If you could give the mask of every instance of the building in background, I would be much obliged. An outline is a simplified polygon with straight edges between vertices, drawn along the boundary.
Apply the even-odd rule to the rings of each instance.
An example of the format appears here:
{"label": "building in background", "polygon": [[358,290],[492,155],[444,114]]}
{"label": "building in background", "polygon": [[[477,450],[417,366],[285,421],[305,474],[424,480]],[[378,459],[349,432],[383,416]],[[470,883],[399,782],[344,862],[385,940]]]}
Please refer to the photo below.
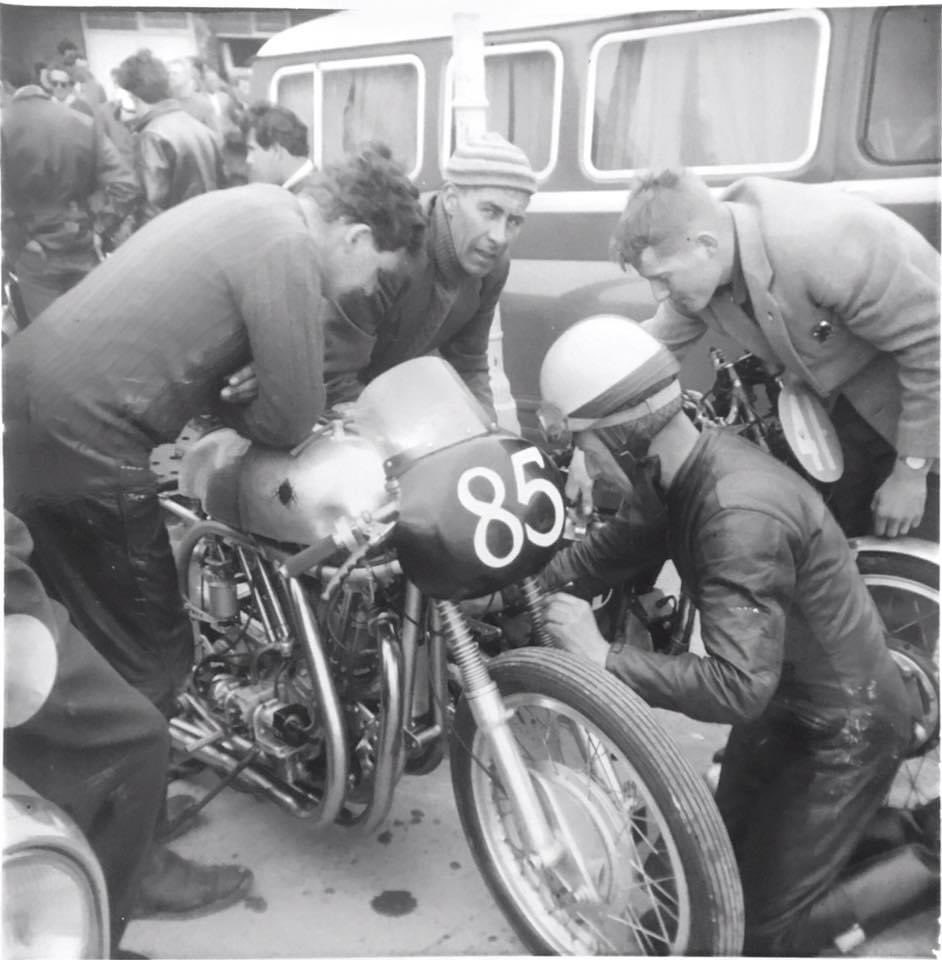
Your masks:
{"label": "building in background", "polygon": [[148,9],[138,10],[129,8],[30,6],[0,3],[0,54],[5,65],[33,71],[35,63],[51,63],[57,56],[57,45],[64,39],[69,38],[84,52],[91,70],[110,98],[115,94],[111,72],[125,57],[143,47],[149,48],[164,61],[185,56],[199,56],[234,83],[247,79],[252,58],[267,38],[290,26],[330,13],[335,8],[317,9]]}

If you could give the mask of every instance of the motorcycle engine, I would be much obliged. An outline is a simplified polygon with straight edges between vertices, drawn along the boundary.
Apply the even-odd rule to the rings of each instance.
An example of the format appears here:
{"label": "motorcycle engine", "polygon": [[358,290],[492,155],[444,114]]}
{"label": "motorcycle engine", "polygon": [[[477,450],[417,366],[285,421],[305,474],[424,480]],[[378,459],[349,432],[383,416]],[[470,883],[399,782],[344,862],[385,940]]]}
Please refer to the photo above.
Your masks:
{"label": "motorcycle engine", "polygon": [[[259,607],[263,570],[249,550],[239,555],[229,543],[208,543],[191,578],[191,597],[198,600],[195,617],[200,623],[200,643],[191,686],[203,710],[239,744],[243,752],[255,746],[262,752],[259,760],[286,783],[303,790],[312,790],[320,779],[324,734],[318,715],[317,699],[306,657],[286,615],[287,605],[277,599],[277,589],[267,589],[264,616]],[[381,721],[382,688],[377,635],[392,618],[390,597],[377,597],[373,587],[346,583],[324,601],[313,588],[309,596],[322,636],[356,760],[351,771],[357,783],[367,778],[373,770],[377,735]]]}

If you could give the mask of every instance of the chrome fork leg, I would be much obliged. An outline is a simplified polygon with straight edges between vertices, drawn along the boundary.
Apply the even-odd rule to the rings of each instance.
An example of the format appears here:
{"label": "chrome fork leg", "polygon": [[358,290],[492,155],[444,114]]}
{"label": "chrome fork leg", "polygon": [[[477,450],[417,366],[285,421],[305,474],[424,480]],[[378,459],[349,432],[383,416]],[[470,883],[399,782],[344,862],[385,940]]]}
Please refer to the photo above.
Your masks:
{"label": "chrome fork leg", "polygon": [[531,857],[541,866],[548,867],[557,863],[563,856],[564,846],[553,834],[527,769],[508,724],[510,714],[505,707],[496,684],[490,676],[486,665],[460,608],[453,601],[436,601],[449,649],[461,672],[463,691],[478,727],[490,742],[501,783],[513,805]]}

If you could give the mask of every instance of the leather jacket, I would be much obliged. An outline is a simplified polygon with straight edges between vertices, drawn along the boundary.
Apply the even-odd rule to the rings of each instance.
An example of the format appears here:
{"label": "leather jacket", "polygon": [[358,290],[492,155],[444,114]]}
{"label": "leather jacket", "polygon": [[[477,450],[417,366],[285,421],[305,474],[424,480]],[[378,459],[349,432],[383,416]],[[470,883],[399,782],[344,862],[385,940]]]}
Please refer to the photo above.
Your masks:
{"label": "leather jacket", "polygon": [[818,493],[788,468],[740,438],[713,429],[702,434],[662,500],[661,513],[627,503],[618,516],[554,558],[542,577],[547,587],[586,575],[611,582],[633,563],[650,566],[651,554],[670,555],[699,613],[705,657],[690,653],[673,656],[626,647],[612,647],[606,665],[654,707],[672,709],[704,721],[735,723],[753,720],[770,710],[781,711],[811,727],[849,712],[908,714],[908,700],[899,672],[887,649],[882,622],[857,569],[850,546]]}
{"label": "leather jacket", "polygon": [[221,152],[213,132],[185,111],[176,100],[169,99],[155,104],[133,123],[133,129],[137,132],[136,155],[137,172],[146,197],[138,219],[138,225],[148,221],[159,213],[192,197],[226,186]]}
{"label": "leather jacket", "polygon": [[[35,241],[47,251],[70,253],[93,250],[93,232],[110,233],[131,210],[140,193],[132,171],[96,122],[52,99],[39,86],[21,87],[4,108],[2,134],[3,212],[4,251],[14,263],[25,244]],[[90,199],[99,196],[97,217]]]}

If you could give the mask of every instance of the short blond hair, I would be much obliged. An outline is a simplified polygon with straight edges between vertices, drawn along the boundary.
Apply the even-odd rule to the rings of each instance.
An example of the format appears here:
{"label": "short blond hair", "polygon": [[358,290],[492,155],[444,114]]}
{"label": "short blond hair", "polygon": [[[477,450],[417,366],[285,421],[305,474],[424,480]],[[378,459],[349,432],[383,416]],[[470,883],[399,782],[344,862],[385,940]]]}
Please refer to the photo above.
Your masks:
{"label": "short blond hair", "polygon": [[714,225],[718,218],[719,206],[702,179],[691,172],[681,169],[665,169],[657,173],[648,172],[638,175],[632,183],[627,204],[619,219],[610,243],[610,254],[624,269],[627,265],[636,266],[645,248],[673,248],[689,236],[692,225]]}

